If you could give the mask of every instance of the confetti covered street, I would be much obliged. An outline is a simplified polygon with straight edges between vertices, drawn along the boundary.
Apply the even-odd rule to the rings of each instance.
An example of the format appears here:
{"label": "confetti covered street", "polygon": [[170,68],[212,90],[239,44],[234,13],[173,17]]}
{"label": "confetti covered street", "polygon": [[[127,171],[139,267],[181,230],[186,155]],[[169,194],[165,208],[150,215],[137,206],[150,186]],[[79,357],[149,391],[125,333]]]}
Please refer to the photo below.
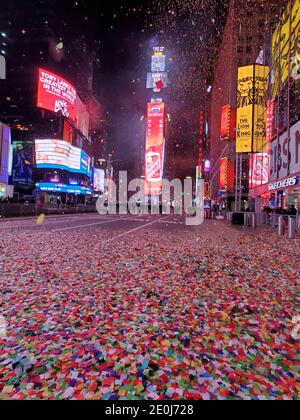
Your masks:
{"label": "confetti covered street", "polygon": [[225,221],[207,220],[199,227],[187,227],[181,216],[89,215],[48,216],[38,225],[35,219],[0,220],[0,288],[1,292],[0,313],[6,320],[6,336],[0,338],[0,399],[67,399],[124,400],[299,399],[299,340],[293,339],[293,319],[299,311],[299,238],[290,241],[265,228],[255,230],[231,226]]}

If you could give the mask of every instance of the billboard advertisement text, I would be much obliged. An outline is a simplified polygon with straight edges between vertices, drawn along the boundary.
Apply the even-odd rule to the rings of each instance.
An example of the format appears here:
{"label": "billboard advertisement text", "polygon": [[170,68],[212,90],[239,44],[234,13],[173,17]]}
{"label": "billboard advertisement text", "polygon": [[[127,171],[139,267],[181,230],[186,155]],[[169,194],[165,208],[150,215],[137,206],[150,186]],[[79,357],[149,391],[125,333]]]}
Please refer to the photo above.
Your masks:
{"label": "billboard advertisement text", "polygon": [[13,153],[12,176],[12,180],[14,185],[20,184],[24,184],[28,186],[28,187],[33,186],[33,165],[34,157],[33,146],[33,142],[27,141],[15,141],[12,143]]}
{"label": "billboard advertisement text", "polygon": [[37,106],[40,108],[55,112],[61,112],[64,117],[69,117],[75,121],[76,115],[76,111],[75,107],[77,95],[76,89],[67,81],[63,79],[59,76],[47,70],[39,69],[38,90],[38,95]]}
{"label": "billboard advertisement text", "polygon": [[146,168],[145,183],[145,194],[159,195],[161,193],[163,173],[163,150],[164,136],[165,114],[165,104],[161,102],[161,103],[148,103],[147,118],[146,141],[146,149],[145,164]]}
{"label": "billboard advertisement text", "polygon": [[220,164],[220,190],[222,191],[233,190],[234,188],[234,162],[227,157],[225,157],[221,159]]}
{"label": "billboard advertisement text", "polygon": [[268,86],[269,68],[265,66],[257,65],[252,66],[239,67],[238,74],[238,86],[237,109],[237,122],[236,145],[236,152],[240,153],[263,152],[266,146],[267,100]]}

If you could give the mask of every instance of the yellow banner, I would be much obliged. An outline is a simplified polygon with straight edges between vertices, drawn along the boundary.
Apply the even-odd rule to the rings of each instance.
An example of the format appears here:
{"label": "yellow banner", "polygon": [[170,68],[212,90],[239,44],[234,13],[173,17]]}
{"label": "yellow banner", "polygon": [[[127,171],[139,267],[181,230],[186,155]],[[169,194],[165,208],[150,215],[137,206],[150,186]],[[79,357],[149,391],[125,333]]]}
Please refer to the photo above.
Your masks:
{"label": "yellow banner", "polygon": [[267,147],[267,131],[266,127],[267,123],[267,111],[268,89],[269,67],[256,65],[255,68],[255,76],[254,99],[254,116],[253,123],[254,121],[253,132],[253,153],[261,153],[266,151]]}
{"label": "yellow banner", "polygon": [[238,73],[237,121],[236,144],[236,153],[264,152],[266,145],[266,118],[267,102],[268,84],[269,68],[264,66],[256,65],[240,67]]}
{"label": "yellow banner", "polygon": [[253,128],[253,88],[254,66],[246,66],[238,69],[238,85],[237,108],[237,122],[236,145],[236,153],[247,153],[251,152],[252,148]]}
{"label": "yellow banner", "polygon": [[294,1],[289,1],[285,10],[280,19],[280,22],[277,26],[273,35],[272,42],[272,60],[273,76],[272,97],[274,98],[279,95],[279,91],[287,81],[289,76],[289,70],[292,75],[295,73],[295,66],[298,66],[300,51],[300,0],[292,0]]}

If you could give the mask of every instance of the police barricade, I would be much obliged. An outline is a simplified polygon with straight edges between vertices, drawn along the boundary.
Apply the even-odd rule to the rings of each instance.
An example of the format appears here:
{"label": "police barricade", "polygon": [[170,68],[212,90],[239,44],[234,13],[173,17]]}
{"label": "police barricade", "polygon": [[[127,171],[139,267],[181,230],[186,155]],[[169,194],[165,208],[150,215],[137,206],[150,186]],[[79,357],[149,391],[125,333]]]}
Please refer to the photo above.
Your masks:
{"label": "police barricade", "polygon": [[288,235],[289,239],[295,239],[296,237],[297,217],[291,217],[291,215],[288,219]]}

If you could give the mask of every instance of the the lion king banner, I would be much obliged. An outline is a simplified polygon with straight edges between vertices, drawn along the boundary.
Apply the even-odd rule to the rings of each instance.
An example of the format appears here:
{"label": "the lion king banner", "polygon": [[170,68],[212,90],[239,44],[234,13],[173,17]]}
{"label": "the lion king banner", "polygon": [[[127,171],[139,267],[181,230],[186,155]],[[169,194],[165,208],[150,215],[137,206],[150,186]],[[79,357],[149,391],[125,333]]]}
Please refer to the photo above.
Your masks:
{"label": "the lion king banner", "polygon": [[236,153],[264,152],[266,147],[267,98],[268,90],[269,67],[258,65],[252,65],[250,66],[240,67],[238,71],[237,106],[237,121],[236,144]]}

